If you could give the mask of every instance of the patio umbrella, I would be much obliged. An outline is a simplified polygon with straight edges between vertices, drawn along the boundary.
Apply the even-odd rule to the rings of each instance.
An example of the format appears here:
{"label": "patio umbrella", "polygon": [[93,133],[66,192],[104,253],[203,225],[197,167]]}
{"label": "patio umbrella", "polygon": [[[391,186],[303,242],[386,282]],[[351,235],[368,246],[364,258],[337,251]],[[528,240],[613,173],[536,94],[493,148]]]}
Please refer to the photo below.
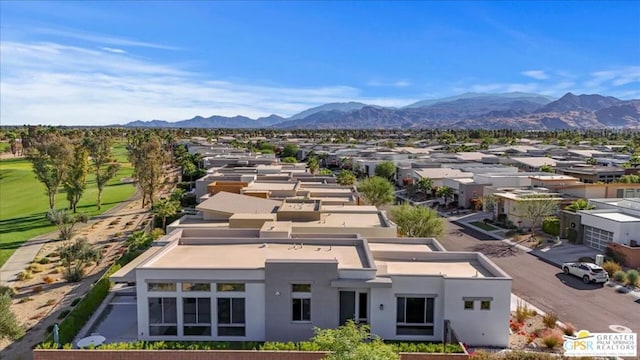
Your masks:
{"label": "patio umbrella", "polygon": [[55,323],[53,329],[53,340],[56,345],[59,343],[59,327],[57,323]]}

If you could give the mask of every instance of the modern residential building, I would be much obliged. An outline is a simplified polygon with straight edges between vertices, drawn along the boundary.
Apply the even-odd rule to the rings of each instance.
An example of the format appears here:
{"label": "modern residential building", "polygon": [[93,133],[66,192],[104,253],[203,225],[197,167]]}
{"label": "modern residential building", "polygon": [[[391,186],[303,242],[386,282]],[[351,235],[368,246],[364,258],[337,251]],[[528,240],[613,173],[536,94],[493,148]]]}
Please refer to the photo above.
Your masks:
{"label": "modern residential building", "polygon": [[611,166],[584,166],[582,167],[572,167],[557,169],[558,173],[578,178],[582,183],[610,183],[616,181],[625,174],[625,169]]}
{"label": "modern residential building", "polygon": [[435,239],[417,238],[391,238],[365,239],[358,235],[340,234],[316,234],[294,235],[280,230],[277,222],[272,227],[259,229],[226,229],[210,230],[184,229],[172,231],[140,257],[111,276],[112,281],[135,284],[139,340],[252,341],[296,341],[311,338],[314,327],[333,328],[350,320],[370,324],[372,332],[387,340],[442,341],[448,329],[454,329],[460,340],[472,345],[505,347],[508,343],[509,329],[511,278],[481,253],[467,252],[446,252]]}

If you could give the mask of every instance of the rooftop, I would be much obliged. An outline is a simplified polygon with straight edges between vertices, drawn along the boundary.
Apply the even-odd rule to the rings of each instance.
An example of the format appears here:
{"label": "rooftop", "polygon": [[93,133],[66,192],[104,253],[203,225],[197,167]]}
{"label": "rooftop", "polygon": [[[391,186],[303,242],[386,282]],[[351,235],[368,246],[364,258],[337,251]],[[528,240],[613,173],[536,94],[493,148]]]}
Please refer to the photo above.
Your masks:
{"label": "rooftop", "polygon": [[597,212],[587,212],[591,215],[611,220],[618,222],[640,222],[640,217],[638,217],[626,214],[615,212],[599,212],[595,211]]}
{"label": "rooftop", "polygon": [[473,173],[469,172],[464,172],[458,169],[446,168],[423,168],[425,169],[415,170],[416,174],[423,178],[439,179],[446,178],[469,178],[473,177]]}
{"label": "rooftop", "polygon": [[376,261],[376,265],[383,270],[386,266],[386,274],[391,275],[441,275],[449,277],[477,277],[481,278],[488,277],[494,277],[477,261]]}
{"label": "rooftop", "polygon": [[511,157],[511,159],[515,161],[531,167],[537,168],[545,165],[556,166],[556,160],[546,157]]}
{"label": "rooftop", "polygon": [[218,192],[197,206],[196,209],[200,211],[213,211],[228,214],[253,212],[251,213],[270,213],[282,203],[279,201],[265,199],[244,195],[226,192]]}

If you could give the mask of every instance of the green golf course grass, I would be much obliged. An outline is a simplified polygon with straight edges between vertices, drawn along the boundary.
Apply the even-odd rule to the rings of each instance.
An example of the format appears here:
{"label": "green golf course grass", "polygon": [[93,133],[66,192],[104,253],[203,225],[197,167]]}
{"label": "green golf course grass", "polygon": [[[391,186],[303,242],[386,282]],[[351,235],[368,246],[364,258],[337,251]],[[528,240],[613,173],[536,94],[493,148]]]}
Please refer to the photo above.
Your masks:
{"label": "green golf course grass", "polygon": [[[36,179],[30,162],[23,158],[0,160],[0,267],[4,264],[14,251],[24,242],[33,237],[56,230],[45,217],[48,207],[48,199],[46,195],[44,186]],[[118,204],[130,198],[135,193],[135,187],[130,183],[121,183],[122,178],[131,177],[133,170],[130,164],[126,162],[126,150],[123,144],[117,144],[114,148],[114,154],[122,164],[118,173],[103,190],[102,199],[102,208],[99,212],[96,207],[97,195],[97,189],[94,176],[90,174],[87,178],[87,187],[78,205],[78,211],[85,213],[90,217],[101,214]],[[65,192],[61,189],[56,197],[56,208],[68,208],[68,203]]]}

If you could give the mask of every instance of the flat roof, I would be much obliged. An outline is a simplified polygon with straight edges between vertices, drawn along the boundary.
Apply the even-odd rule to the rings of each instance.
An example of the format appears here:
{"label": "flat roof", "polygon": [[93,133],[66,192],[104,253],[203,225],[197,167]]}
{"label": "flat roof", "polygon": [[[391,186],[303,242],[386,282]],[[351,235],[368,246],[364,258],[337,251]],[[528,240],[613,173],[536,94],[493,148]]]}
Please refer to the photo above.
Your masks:
{"label": "flat roof", "polygon": [[556,166],[557,162],[556,160],[551,158],[545,157],[511,157],[511,159],[520,163],[533,167],[540,167],[544,165]]}
{"label": "flat roof", "polygon": [[244,213],[251,211],[255,213],[269,213],[273,212],[274,208],[280,205],[281,201],[270,200],[251,196],[232,193],[222,191],[215,194],[196,206],[196,210],[203,211],[213,211],[227,214]]}
{"label": "flat roof", "polygon": [[578,179],[574,177],[566,175],[535,175],[529,177],[532,179],[547,181],[567,181],[569,180],[574,181],[578,181]]}
{"label": "flat roof", "polygon": [[638,217],[626,214],[616,212],[602,213],[595,212],[591,212],[588,214],[595,216],[600,217],[619,222],[640,222],[640,217]]}
{"label": "flat roof", "polygon": [[376,213],[351,213],[347,214],[329,213],[322,213],[320,220],[314,221],[294,222],[293,227],[307,226],[311,226],[315,227],[319,226],[336,227],[357,227],[361,228],[366,227],[379,227],[384,226],[377,211]]}
{"label": "flat roof", "polygon": [[469,172],[464,172],[458,169],[448,168],[425,168],[423,169],[415,170],[415,173],[421,177],[427,177],[433,179],[452,178],[456,178],[454,177],[460,178],[469,177],[469,178],[473,177],[473,173]]}
{"label": "flat roof", "polygon": [[415,244],[393,243],[373,243],[369,242],[369,247],[371,251],[395,251],[418,252],[429,252],[433,251],[432,247],[427,244]]}
{"label": "flat roof", "polygon": [[368,267],[364,251],[359,245],[344,245],[328,244],[318,245],[314,244],[306,245],[287,243],[225,243],[213,244],[209,243],[198,245],[184,245],[180,244],[159,255],[156,259],[142,266],[143,268],[166,269],[182,268],[187,269],[264,269],[266,260],[290,260],[294,262],[298,260],[337,260],[338,268],[349,269]]}
{"label": "flat roof", "polygon": [[376,261],[376,265],[380,268],[386,266],[386,275],[441,275],[449,277],[476,277],[480,278],[489,277],[494,277],[477,261]]}
{"label": "flat roof", "polygon": [[379,210],[375,206],[367,205],[322,205],[322,212],[333,213],[340,213],[344,212],[349,213],[375,213],[377,214]]}
{"label": "flat roof", "polygon": [[312,212],[316,210],[317,204],[316,202],[289,202],[285,201],[280,207],[278,212],[284,211],[293,212],[291,211],[300,212]]}
{"label": "flat roof", "polygon": [[297,183],[287,182],[253,182],[244,189],[253,190],[293,190]]}

